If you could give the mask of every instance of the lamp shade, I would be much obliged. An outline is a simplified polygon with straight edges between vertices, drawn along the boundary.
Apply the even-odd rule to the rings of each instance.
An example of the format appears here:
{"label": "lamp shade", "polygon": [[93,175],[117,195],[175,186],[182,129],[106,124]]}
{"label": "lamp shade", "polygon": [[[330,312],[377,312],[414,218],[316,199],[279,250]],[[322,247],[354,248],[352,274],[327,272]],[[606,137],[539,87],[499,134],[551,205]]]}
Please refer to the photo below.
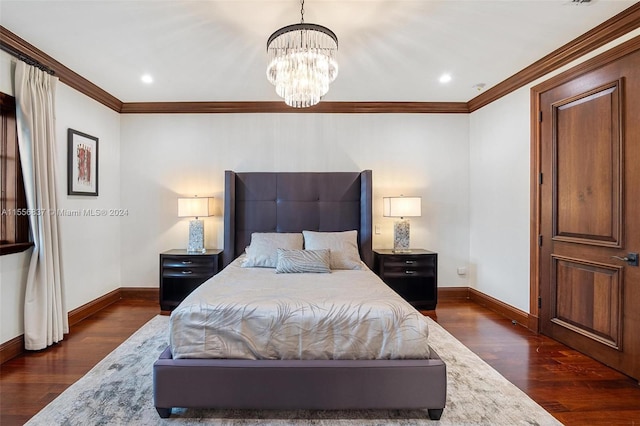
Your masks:
{"label": "lamp shade", "polygon": [[214,197],[180,197],[178,200],[178,217],[202,217],[213,216],[214,201]]}
{"label": "lamp shade", "polygon": [[397,197],[383,197],[383,217],[417,217],[421,216],[421,197],[406,197],[401,196]]}

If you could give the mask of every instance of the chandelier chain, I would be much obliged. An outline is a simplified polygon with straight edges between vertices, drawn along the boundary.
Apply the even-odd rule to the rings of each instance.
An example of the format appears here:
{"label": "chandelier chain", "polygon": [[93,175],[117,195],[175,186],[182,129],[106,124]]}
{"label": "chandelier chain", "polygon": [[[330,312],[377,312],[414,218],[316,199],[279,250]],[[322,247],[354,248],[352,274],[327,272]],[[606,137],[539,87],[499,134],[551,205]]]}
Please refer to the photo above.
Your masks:
{"label": "chandelier chain", "polygon": [[304,0],[301,0],[301,23],[304,23]]}

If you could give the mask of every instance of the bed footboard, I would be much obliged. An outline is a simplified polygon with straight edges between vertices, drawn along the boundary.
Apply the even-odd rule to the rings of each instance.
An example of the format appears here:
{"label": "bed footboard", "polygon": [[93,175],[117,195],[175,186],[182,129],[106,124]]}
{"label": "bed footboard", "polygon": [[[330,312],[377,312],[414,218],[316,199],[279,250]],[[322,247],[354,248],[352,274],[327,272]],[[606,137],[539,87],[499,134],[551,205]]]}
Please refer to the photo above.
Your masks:
{"label": "bed footboard", "polygon": [[428,409],[429,415],[434,420],[439,418],[446,402],[446,366],[432,349],[432,359],[420,360],[242,360],[220,359],[173,359],[168,347],[153,365],[154,391],[154,402],[160,417],[170,417],[171,407],[194,408],[256,409],[280,409],[284,410],[305,409],[319,410],[358,409]]}

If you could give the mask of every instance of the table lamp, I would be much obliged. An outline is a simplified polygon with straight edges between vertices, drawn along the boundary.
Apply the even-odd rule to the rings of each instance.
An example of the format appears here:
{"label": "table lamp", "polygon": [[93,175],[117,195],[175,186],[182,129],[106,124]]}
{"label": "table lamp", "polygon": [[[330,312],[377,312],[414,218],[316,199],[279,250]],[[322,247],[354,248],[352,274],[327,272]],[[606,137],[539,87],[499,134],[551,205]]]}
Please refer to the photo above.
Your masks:
{"label": "table lamp", "polygon": [[394,247],[393,251],[397,253],[410,253],[410,227],[409,220],[404,218],[411,217],[417,217],[421,216],[421,197],[407,197],[401,196],[397,197],[383,197],[383,217],[398,217],[401,219],[394,222]]}
{"label": "table lamp", "polygon": [[213,216],[213,197],[178,197],[178,217],[196,217],[189,224],[189,238],[187,250],[188,253],[204,253],[206,250],[204,246],[204,222],[198,217],[204,217]]}

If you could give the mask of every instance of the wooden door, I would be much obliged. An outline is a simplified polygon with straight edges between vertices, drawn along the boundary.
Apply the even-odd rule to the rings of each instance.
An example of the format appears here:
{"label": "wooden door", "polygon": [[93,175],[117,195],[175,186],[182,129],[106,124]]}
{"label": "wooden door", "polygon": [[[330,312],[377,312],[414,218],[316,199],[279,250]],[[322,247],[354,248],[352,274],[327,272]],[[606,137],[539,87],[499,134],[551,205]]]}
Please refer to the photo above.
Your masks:
{"label": "wooden door", "polygon": [[640,267],[630,259],[640,251],[640,50],[614,62],[543,92],[540,96],[540,237],[539,268],[540,290],[540,331],[636,379],[640,379]]}

